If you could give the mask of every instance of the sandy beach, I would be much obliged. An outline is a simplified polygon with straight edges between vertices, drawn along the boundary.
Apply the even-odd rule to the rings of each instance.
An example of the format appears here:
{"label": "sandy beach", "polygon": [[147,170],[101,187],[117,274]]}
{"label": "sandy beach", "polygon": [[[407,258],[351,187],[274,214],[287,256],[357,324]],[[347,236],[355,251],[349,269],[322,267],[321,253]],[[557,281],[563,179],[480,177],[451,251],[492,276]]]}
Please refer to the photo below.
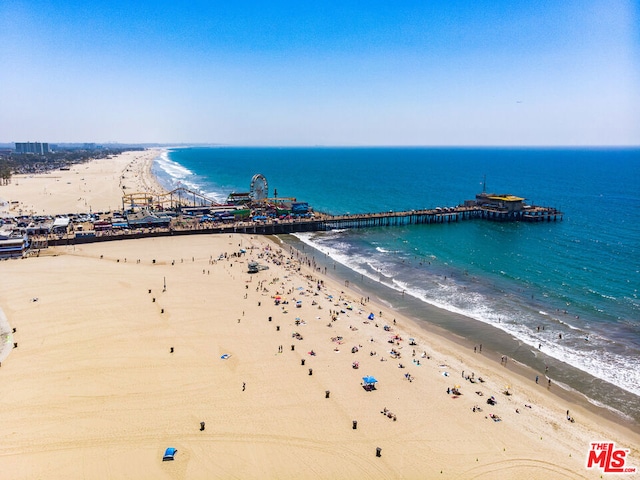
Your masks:
{"label": "sandy beach", "polygon": [[[601,479],[602,469],[586,469],[590,442],[610,442],[629,450],[626,466],[640,467],[640,434],[558,395],[542,376],[538,385],[501,363],[500,355],[490,351],[474,352],[441,332],[431,331],[311,267],[302,254],[268,238],[224,234],[129,240],[45,249],[39,257],[0,262],[0,305],[6,318],[1,334],[6,347],[0,368],[3,448],[2,475],[14,479],[47,478],[195,479],[340,478]],[[20,201],[20,209],[46,213],[107,210],[121,204],[122,185],[137,189],[159,188],[148,170],[158,151],[130,152],[112,161],[101,160],[74,167],[71,171],[17,179],[0,193],[0,198]],[[246,273],[250,260],[269,268],[254,274]],[[178,449],[174,461],[161,461],[166,447]],[[361,383],[370,374],[378,381],[370,392]],[[619,478],[640,478],[636,472]]]}
{"label": "sandy beach", "polygon": [[70,170],[59,170],[37,175],[14,175],[10,184],[0,186],[0,217],[8,215],[54,215],[71,213],[109,211],[113,209],[122,209],[122,200],[123,192],[130,193],[141,191],[149,191],[158,192],[163,191],[153,176],[147,173],[154,159],[162,152],[158,149],[150,149],[143,151],[129,151],[111,158],[99,159],[71,166]]}

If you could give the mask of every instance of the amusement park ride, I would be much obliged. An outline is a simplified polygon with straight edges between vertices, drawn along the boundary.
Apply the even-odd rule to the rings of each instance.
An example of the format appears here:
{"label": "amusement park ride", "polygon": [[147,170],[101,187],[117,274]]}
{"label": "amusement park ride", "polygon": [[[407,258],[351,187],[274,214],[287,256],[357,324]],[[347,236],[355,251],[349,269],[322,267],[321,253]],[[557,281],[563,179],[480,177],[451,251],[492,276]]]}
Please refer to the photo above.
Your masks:
{"label": "amusement park ride", "polygon": [[229,195],[225,204],[221,204],[203,194],[181,186],[169,192],[159,194],[152,192],[138,192],[124,194],[122,198],[123,204],[123,210],[135,211],[144,209],[155,211],[172,211],[189,208],[219,208],[228,206],[238,209],[249,209],[256,215],[264,214],[270,209],[290,209],[292,203],[296,203],[296,198],[290,197],[277,198],[277,190],[274,190],[274,197],[270,199],[267,178],[261,174],[255,174],[251,180],[249,192],[238,193],[234,192]]}
{"label": "amusement park ride", "polygon": [[261,174],[255,174],[252,178],[250,185],[250,189],[249,196],[254,202],[258,202],[266,200],[268,196],[268,183],[265,177]]}

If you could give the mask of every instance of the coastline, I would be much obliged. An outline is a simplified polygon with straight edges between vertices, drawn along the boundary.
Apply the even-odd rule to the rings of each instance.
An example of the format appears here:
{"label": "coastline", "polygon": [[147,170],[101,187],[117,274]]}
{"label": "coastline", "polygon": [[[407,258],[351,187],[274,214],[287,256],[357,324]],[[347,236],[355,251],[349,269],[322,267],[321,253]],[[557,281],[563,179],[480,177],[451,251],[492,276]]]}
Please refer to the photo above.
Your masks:
{"label": "coastline", "polygon": [[164,191],[150,171],[154,159],[161,154],[162,149],[149,149],[144,151],[128,151],[111,158],[97,159],[71,166],[70,170],[57,170],[41,174],[14,175],[10,184],[0,186],[0,199],[5,200],[5,206],[0,209],[0,217],[7,215],[17,216],[22,215],[64,215],[71,213],[109,211],[122,208],[122,192],[150,191],[159,192]]}
{"label": "coastline", "polygon": [[[153,161],[165,150],[153,148],[142,151],[127,151],[110,158],[95,159],[71,166],[70,170],[56,170],[40,174],[28,174],[13,175],[11,183],[0,187],[0,210],[0,217],[19,215],[65,215],[69,213],[108,211],[122,206],[122,195],[127,191],[151,191],[157,194],[166,192],[152,173]],[[5,339],[0,345],[0,363],[10,355],[12,348],[11,326],[0,307],[0,334]]]}
{"label": "coastline", "polygon": [[[14,432],[5,463],[9,473],[29,465],[27,477],[36,476],[56,457],[65,476],[74,476],[78,458],[93,458],[92,477],[98,479],[108,457],[110,474],[123,478],[156,478],[171,474],[171,468],[184,468],[184,475],[223,479],[231,472],[244,478],[432,477],[442,471],[455,478],[513,478],[514,472],[538,479],[552,472],[555,478],[598,478],[597,472],[583,469],[589,442],[607,438],[632,449],[631,458],[637,458],[640,435],[547,393],[489,358],[489,352],[478,355],[433,331],[427,332],[374,298],[359,306],[359,296],[328,276],[319,273],[264,238],[234,234],[134,240],[53,248],[49,255],[5,263],[7,275],[0,280],[0,301],[17,329],[20,345],[2,366],[3,381],[13,387],[3,400],[14,413],[0,428],[4,435]],[[161,449],[171,445],[182,453],[172,467],[161,463]],[[360,385],[363,375],[374,375],[379,383],[375,392],[365,392]],[[252,276],[246,272],[246,264],[253,259],[270,268]],[[385,407],[397,415],[397,422],[379,413]],[[462,396],[447,395],[446,390],[459,385]],[[471,372],[486,382],[472,384],[467,378]],[[28,282],[34,272],[41,272],[38,286]],[[287,305],[273,304],[277,294],[289,300]],[[396,360],[387,352],[393,347],[403,355]],[[492,407],[484,401],[493,394],[499,403]],[[567,408],[576,421],[570,424],[564,416]],[[383,451],[380,463],[374,454],[377,446]],[[501,423],[490,420],[489,413],[501,417]],[[206,421],[206,431],[198,432],[200,421]],[[128,472],[133,458],[139,460],[136,468]],[[367,321],[368,312],[375,312],[376,320]],[[402,338],[389,345],[390,335]],[[322,467],[310,475],[309,466]],[[409,346],[410,335],[418,345]],[[213,450],[217,461],[208,460]],[[249,253],[236,256],[240,248]]]}
{"label": "coastline", "polygon": [[[0,430],[12,442],[5,454],[6,472],[16,479],[51,475],[50,464],[57,463],[56,478],[85,475],[94,478],[266,478],[503,478],[598,478],[601,472],[584,468],[589,442],[612,440],[630,450],[630,465],[640,464],[639,431],[558,394],[532,382],[530,371],[511,362],[505,368],[486,344],[481,355],[473,353],[473,341],[415,320],[407,308],[391,309],[385,297],[327,268],[326,275],[295,258],[295,252],[272,239],[236,234],[157,238],[51,248],[40,257],[4,262],[0,285],[0,304],[16,329],[20,346],[3,363],[0,373],[11,388],[2,399],[13,413]],[[138,169],[115,171],[127,187],[140,179],[140,188],[151,188],[151,158]],[[376,392],[365,392],[360,385],[362,375],[375,375],[379,382]],[[246,264],[253,259],[270,268],[254,275],[246,273]],[[161,462],[164,447],[179,448],[175,463]],[[485,383],[471,383],[461,372],[485,378]],[[379,412],[385,407],[397,414],[397,422]],[[288,298],[288,305],[274,305],[276,294]],[[494,394],[499,403],[491,408],[484,400]],[[400,360],[387,354],[392,347],[403,353]],[[461,397],[445,393],[460,384]],[[398,335],[402,340],[390,345],[389,335]],[[497,414],[503,421],[493,422],[488,413]],[[576,423],[565,420],[568,408]],[[408,337],[416,338],[417,346],[408,345]],[[198,431],[199,422],[206,421],[206,430]],[[376,321],[367,321],[369,312],[376,314]],[[363,296],[370,296],[372,301],[359,304]],[[484,412],[471,411],[478,404]]]}
{"label": "coastline", "polygon": [[[529,350],[509,334],[492,326],[467,317],[463,315],[436,307],[409,296],[403,297],[400,293],[370,279],[357,280],[361,276],[347,267],[336,262],[322,252],[290,235],[278,235],[277,239],[280,243],[296,250],[299,254],[311,259],[321,269],[326,268],[326,275],[355,295],[374,298],[378,306],[392,308],[395,316],[401,316],[412,325],[411,330],[415,336],[433,336],[443,341],[454,343],[473,355],[474,360],[480,358],[519,376],[521,380],[537,390],[543,390],[560,401],[567,402],[574,407],[578,406],[625,429],[640,433],[640,423],[639,418],[613,406],[601,403],[577,389],[570,387],[571,375],[591,378],[591,382],[604,382],[585,373],[551,358],[542,359],[534,357]],[[610,388],[629,401],[637,400],[637,396],[611,385]],[[474,351],[481,343],[484,349],[478,355]],[[504,354],[509,361],[503,365],[500,360]],[[545,373],[545,365],[549,365],[549,371]],[[539,377],[539,384],[535,383],[535,376]]]}

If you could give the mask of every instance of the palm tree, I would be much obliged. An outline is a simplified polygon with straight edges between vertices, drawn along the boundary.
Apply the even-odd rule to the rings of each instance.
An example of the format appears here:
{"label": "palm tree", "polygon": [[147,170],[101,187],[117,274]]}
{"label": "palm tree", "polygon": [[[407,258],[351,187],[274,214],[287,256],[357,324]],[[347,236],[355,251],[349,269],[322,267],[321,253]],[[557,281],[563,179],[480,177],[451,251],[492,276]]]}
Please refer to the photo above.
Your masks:
{"label": "palm tree", "polygon": [[8,162],[6,161],[0,161],[0,184],[4,185],[8,185],[10,183],[11,177],[11,169]]}

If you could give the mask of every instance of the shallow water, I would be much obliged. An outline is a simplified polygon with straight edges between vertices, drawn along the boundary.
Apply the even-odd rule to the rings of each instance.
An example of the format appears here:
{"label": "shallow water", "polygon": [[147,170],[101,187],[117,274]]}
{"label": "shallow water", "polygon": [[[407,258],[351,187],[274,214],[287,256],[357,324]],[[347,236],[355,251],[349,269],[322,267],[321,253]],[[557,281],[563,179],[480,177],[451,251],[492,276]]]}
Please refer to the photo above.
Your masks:
{"label": "shallow water", "polygon": [[[422,306],[430,305],[471,318],[478,327],[489,325],[509,334],[523,359],[539,368],[552,364],[559,381],[637,418],[640,407],[640,250],[640,149],[487,149],[387,148],[217,148],[174,149],[156,161],[153,170],[166,187],[184,184],[222,202],[230,192],[248,191],[251,177],[257,172],[267,176],[270,194],[307,201],[317,210],[332,213],[402,210],[458,205],[483,190],[485,178],[487,191],[525,196],[528,203],[558,207],[565,213],[563,222],[539,223],[499,223],[477,220],[446,224],[377,228],[299,234],[297,238],[343,266],[367,286],[386,286],[391,299],[401,298],[418,318]],[[467,336],[478,332],[467,326]]]}

